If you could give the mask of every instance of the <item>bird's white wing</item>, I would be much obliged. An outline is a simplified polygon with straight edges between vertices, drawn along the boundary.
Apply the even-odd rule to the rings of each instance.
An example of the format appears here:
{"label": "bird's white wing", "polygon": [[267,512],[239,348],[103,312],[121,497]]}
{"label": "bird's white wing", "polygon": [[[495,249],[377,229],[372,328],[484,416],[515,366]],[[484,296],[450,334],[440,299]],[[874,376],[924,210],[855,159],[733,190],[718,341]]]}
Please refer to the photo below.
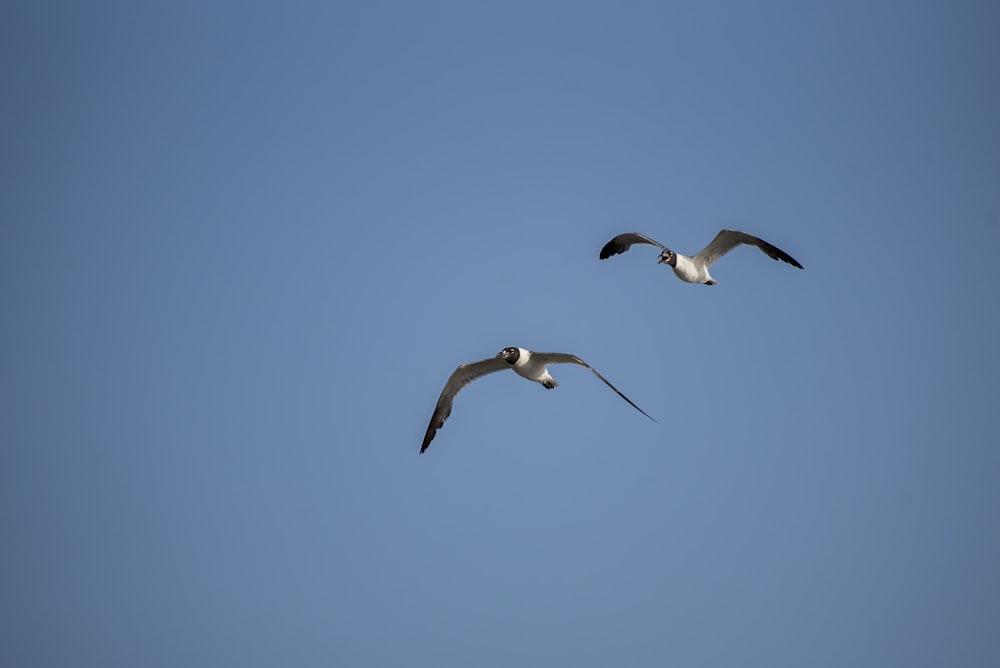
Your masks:
{"label": "bird's white wing", "polygon": [[654,421],[657,421],[640,408],[596,370],[580,358],[572,354],[558,353],[538,353],[536,352],[532,354],[532,359],[536,360],[544,365],[553,364],[562,364],[566,363],[579,365],[586,368],[613,390],[622,398],[633,407],[648,418]]}
{"label": "bird's white wing", "polygon": [[751,245],[756,247],[773,259],[783,261],[801,269],[802,265],[792,257],[780,249],[761,239],[741,231],[722,229],[710,243],[692,258],[696,262],[702,262],[706,269],[727,253],[738,245]]}
{"label": "bird's white wing", "polygon": [[606,259],[614,255],[626,252],[633,244],[643,244],[655,246],[662,250],[666,247],[644,235],[637,233],[624,233],[615,237],[605,244],[598,255],[601,260]]}
{"label": "bird's white wing", "polygon": [[421,446],[420,453],[425,451],[435,436],[437,429],[441,428],[451,413],[454,398],[465,386],[474,380],[485,375],[503,370],[512,367],[505,359],[494,357],[479,361],[463,364],[457,367],[448,379],[438,400]]}

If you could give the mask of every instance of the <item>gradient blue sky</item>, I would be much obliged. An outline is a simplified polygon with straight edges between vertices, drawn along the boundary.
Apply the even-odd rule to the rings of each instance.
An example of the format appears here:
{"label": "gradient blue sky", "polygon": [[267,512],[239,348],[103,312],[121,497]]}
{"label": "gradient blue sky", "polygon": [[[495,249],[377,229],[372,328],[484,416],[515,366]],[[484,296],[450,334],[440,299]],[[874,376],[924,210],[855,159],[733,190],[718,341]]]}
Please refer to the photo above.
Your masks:
{"label": "gradient blue sky", "polygon": [[[1000,664],[1000,361],[995,249],[1000,237],[1000,6],[996,2],[672,2],[6,3],[0,13],[0,59],[4,96],[0,137],[0,402],[0,663],[7,666],[985,666]],[[440,388],[456,365],[493,355],[506,345],[578,353],[660,422],[648,422],[582,368],[555,367],[560,387],[551,393],[505,372],[469,385],[426,455],[416,454]],[[615,233],[636,230],[692,254],[725,225],[758,234],[800,259],[803,272],[742,248],[715,266],[716,288],[680,284],[645,247],[601,263],[597,251]]]}

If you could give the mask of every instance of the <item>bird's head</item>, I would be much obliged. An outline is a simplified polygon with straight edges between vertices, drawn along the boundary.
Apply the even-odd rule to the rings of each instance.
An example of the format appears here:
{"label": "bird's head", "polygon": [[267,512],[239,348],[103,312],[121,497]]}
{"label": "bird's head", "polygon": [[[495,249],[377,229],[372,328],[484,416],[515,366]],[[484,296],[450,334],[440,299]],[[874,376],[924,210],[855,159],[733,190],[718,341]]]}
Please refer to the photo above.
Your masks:
{"label": "bird's head", "polygon": [[672,267],[676,267],[676,254],[669,249],[663,249],[658,259],[658,263],[664,263]]}
{"label": "bird's head", "polygon": [[520,350],[516,347],[508,347],[497,353],[496,357],[502,358],[512,365],[516,363],[520,356]]}

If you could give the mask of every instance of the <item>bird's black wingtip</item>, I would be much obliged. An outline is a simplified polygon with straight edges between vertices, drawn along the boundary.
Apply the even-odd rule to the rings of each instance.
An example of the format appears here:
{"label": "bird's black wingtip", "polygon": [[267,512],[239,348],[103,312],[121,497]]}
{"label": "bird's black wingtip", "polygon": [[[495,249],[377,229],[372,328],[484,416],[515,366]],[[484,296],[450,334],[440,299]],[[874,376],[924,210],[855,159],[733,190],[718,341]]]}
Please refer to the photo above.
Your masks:
{"label": "bird's black wingtip", "polygon": [[613,241],[610,241],[602,248],[599,254],[599,259],[603,260],[620,253],[624,250],[621,246]]}
{"label": "bird's black wingtip", "polygon": [[422,444],[419,454],[423,454],[428,448],[430,444],[433,439],[434,435],[433,434],[425,438]]}

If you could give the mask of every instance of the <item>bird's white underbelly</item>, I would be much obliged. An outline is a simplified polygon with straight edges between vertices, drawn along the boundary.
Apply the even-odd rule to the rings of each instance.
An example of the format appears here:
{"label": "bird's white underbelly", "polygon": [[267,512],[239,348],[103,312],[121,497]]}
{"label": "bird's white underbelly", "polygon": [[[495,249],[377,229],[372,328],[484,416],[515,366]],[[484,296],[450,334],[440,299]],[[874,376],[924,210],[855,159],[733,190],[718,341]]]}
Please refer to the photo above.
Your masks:
{"label": "bird's white underbelly", "polygon": [[683,281],[691,283],[704,283],[708,278],[707,270],[683,255],[677,254],[675,266],[673,268],[675,275]]}
{"label": "bird's white underbelly", "polygon": [[529,380],[536,381],[541,381],[549,376],[544,364],[539,363],[533,359],[529,359],[523,362],[523,356],[514,366],[514,371],[519,375]]}

